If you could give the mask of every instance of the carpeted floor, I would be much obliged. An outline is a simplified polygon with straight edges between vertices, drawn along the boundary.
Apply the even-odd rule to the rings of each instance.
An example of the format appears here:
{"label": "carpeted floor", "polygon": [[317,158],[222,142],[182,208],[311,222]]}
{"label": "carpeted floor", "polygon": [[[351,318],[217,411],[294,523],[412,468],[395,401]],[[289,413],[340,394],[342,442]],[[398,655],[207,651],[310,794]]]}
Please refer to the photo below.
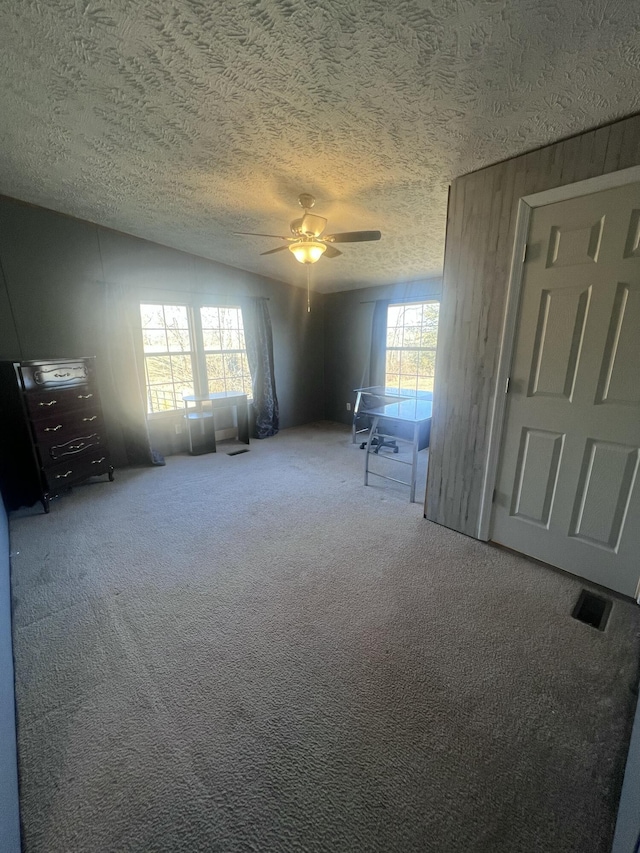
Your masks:
{"label": "carpeted floor", "polygon": [[407,491],[389,484],[362,486],[363,455],[340,426],[316,423],[252,445],[249,454],[170,457],[165,468],[117,471],[115,483],[95,481],[54,502],[51,513],[23,512],[12,519],[13,572],[22,808],[26,853],[151,853],[361,852],[508,853],[609,850],[633,710],[639,648],[640,610],[617,597],[604,633],[570,618],[581,582],[424,521],[421,504],[408,504]]}

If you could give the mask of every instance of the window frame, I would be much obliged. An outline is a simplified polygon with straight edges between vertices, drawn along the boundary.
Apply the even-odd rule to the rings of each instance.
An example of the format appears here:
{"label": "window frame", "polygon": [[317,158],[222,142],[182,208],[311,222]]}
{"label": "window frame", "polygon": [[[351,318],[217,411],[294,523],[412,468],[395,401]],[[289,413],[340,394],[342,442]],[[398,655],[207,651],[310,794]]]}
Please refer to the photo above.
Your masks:
{"label": "window frame", "polygon": [[[418,378],[422,375],[416,369],[416,393],[433,393],[433,387],[435,379],[435,359],[437,348],[437,339],[438,331],[436,331],[436,342],[434,346],[388,346],[389,332],[389,308],[408,308],[414,306],[438,305],[438,328],[439,324],[440,300],[436,298],[431,299],[416,299],[390,302],[387,307],[387,317],[385,333],[384,360],[384,387],[396,387],[388,383],[389,372],[387,368],[389,352],[414,352],[419,353],[428,352],[433,354],[433,374],[431,374],[431,391],[421,391],[417,388]],[[403,387],[401,381],[402,375],[415,375],[413,374],[404,374],[398,371],[398,393],[402,393]],[[409,324],[403,323],[403,329]]]}
{"label": "window frame", "polygon": [[[253,393],[251,385],[251,375],[249,369],[244,326],[244,321],[241,305],[222,304],[215,305],[208,302],[200,304],[193,309],[197,314],[197,324],[199,333],[202,334],[202,362],[200,368],[202,379],[202,386],[205,394],[209,393],[209,380],[207,365],[207,355],[215,355],[240,354],[244,356],[247,366],[247,371],[242,373],[243,377],[248,375],[249,385],[249,389],[240,391],[237,393],[246,393],[248,401],[252,400]],[[202,322],[202,313],[202,308],[227,309],[238,310],[242,326],[232,331],[242,331],[245,345],[244,349],[241,348],[213,350],[206,347],[204,343],[204,333],[206,328]],[[243,378],[243,389],[245,389],[245,382]],[[222,329],[221,325],[218,328]]]}
{"label": "window frame", "polygon": [[[201,308],[230,308],[239,310],[244,332],[244,321],[241,304],[215,300],[215,297],[194,301],[186,300],[176,293],[174,299],[162,297],[156,298],[139,296],[137,307],[138,326],[140,330],[139,341],[141,356],[141,381],[145,399],[145,415],[148,420],[163,419],[185,414],[182,407],[154,412],[148,412],[149,385],[147,379],[146,360],[151,355],[190,355],[193,381],[193,393],[198,396],[206,396],[209,392],[209,383],[201,315]],[[191,348],[190,352],[145,353],[144,345],[141,309],[143,305],[164,307],[168,306],[186,308]],[[223,354],[230,352],[247,354],[245,336],[245,350],[222,350],[214,351]],[[237,393],[246,393],[248,402],[252,402],[253,396],[251,389]]]}
{"label": "window frame", "polygon": [[[142,381],[145,392],[145,404],[146,416],[155,418],[180,411],[179,407],[152,412],[148,412],[149,400],[153,386],[147,381],[149,375],[147,365],[148,361],[154,357],[166,358],[179,355],[189,357],[191,364],[191,373],[195,391],[195,371],[194,366],[195,344],[189,306],[176,300],[170,301],[140,301],[138,305],[138,314],[141,333],[140,338],[142,358]],[[161,309],[164,323],[162,330],[167,337],[166,308],[178,308],[186,310],[187,326],[183,331],[187,331],[189,338],[189,351],[167,349],[160,352],[147,353],[145,349],[144,334],[147,328],[143,327],[141,312],[143,306],[147,306]],[[171,367],[173,391],[174,398],[177,405],[178,398],[173,377],[173,368]],[[148,331],[156,331],[154,328]]]}

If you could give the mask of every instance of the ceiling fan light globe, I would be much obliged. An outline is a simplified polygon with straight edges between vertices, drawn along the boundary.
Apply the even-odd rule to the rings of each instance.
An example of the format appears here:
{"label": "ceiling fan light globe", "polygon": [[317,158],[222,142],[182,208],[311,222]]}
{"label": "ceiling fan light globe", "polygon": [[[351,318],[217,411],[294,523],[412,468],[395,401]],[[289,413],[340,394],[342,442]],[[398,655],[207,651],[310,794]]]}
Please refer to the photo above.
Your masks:
{"label": "ceiling fan light globe", "polygon": [[293,243],[288,247],[298,262],[305,264],[312,264],[319,260],[322,256],[326,249],[326,245],[322,243],[314,241],[303,241],[305,242]]}

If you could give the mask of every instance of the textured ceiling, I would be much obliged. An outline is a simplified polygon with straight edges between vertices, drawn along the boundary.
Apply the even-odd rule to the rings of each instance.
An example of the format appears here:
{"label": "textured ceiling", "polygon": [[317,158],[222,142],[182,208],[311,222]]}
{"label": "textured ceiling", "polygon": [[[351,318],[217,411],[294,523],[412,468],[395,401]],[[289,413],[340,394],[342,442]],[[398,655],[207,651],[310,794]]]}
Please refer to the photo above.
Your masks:
{"label": "textured ceiling", "polygon": [[313,267],[314,287],[326,291],[423,278],[441,271],[448,181],[458,175],[640,109],[640,4],[632,0],[437,0],[283,0],[138,0],[3,0],[0,13],[0,192],[284,281],[303,285],[305,270],[288,252],[260,258],[258,254],[279,244],[271,239],[232,236],[233,229],[286,234],[302,190],[317,195],[316,213],[329,217],[329,231],[379,228],[384,234],[380,243],[345,245],[342,258],[321,260]]}

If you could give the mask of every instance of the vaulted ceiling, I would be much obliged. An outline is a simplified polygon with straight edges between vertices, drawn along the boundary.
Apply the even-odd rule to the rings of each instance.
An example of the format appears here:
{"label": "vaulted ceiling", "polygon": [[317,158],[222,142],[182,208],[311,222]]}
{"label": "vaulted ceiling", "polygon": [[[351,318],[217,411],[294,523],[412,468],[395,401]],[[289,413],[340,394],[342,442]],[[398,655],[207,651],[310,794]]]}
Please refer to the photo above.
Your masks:
{"label": "vaulted ceiling", "polygon": [[324,292],[422,278],[441,272],[448,183],[455,176],[640,110],[640,5],[630,0],[430,0],[206,0],[5,0],[0,10],[0,193],[25,200],[296,285],[305,282],[305,270],[287,251],[261,258],[260,253],[279,245],[275,239],[232,235],[237,230],[287,235],[289,221],[301,214],[296,202],[299,192],[311,192],[318,198],[314,212],[329,218],[329,231],[381,229],[381,242],[344,245],[341,258],[322,258],[313,268],[314,287]]}

